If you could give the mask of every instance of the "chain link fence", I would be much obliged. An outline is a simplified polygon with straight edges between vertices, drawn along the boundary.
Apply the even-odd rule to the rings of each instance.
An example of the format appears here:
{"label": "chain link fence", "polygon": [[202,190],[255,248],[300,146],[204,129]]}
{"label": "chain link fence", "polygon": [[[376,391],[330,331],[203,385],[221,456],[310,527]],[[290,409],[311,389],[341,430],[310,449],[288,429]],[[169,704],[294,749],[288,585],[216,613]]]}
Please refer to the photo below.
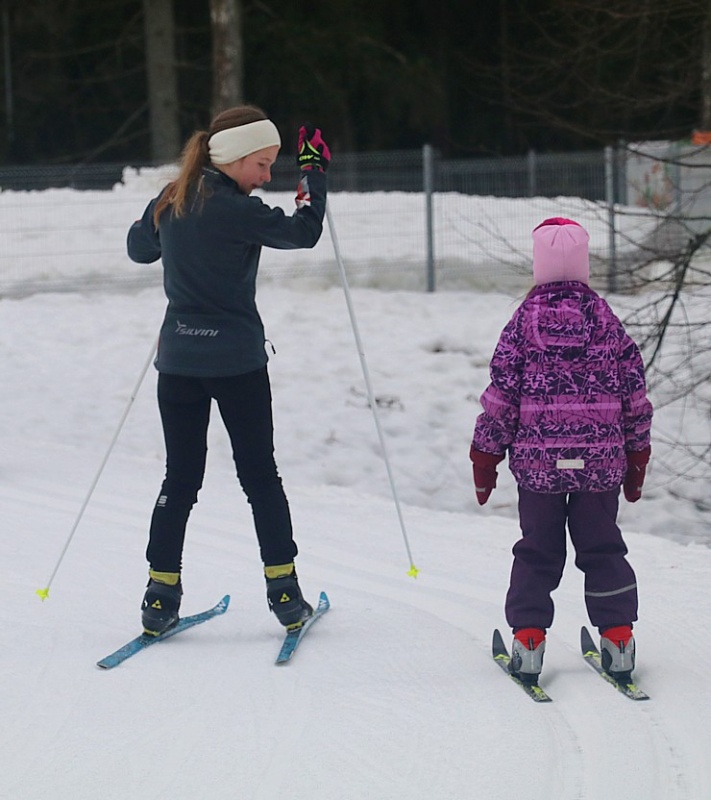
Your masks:
{"label": "chain link fence", "polygon": [[[704,148],[691,151],[661,144],[656,147],[556,154],[530,153],[524,157],[444,160],[428,147],[415,151],[336,155],[329,171],[329,203],[349,276],[355,285],[419,290],[481,288],[522,291],[530,284],[530,231],[546,217],[564,216],[576,219],[590,231],[593,281],[605,289],[628,288],[624,277],[655,256],[666,257],[690,235],[690,220],[704,226],[706,187],[711,185],[711,159]],[[102,164],[92,165],[0,167],[0,294],[15,295],[44,291],[157,285],[162,279],[160,269],[131,263],[124,252],[127,229],[176,171],[174,166]],[[260,280],[306,280],[324,283],[339,281],[327,229],[319,243],[312,251],[263,251]],[[297,172],[291,157],[281,156],[274,166],[272,183],[258,194],[269,204],[293,212]]]}

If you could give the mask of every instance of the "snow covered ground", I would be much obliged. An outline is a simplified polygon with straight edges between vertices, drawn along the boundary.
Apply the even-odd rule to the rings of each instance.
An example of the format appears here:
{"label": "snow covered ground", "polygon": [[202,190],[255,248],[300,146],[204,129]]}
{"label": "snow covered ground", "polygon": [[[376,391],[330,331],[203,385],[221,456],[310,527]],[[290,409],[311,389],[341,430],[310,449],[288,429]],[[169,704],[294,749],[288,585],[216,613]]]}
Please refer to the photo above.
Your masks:
{"label": "snow covered ground", "polygon": [[[524,796],[529,800],[707,800],[711,780],[706,721],[711,714],[711,694],[705,689],[711,645],[701,632],[711,609],[708,515],[700,503],[682,500],[685,485],[664,442],[682,426],[699,439],[708,439],[708,418],[684,404],[660,404],[655,426],[655,458],[642,502],[622,505],[620,517],[640,586],[637,680],[653,700],[633,704],[597,677],[578,655],[579,628],[586,623],[581,576],[570,562],[556,599],[542,683],[555,702],[538,707],[502,675],[489,656],[492,628],[506,629],[502,611],[513,545],[518,537],[514,483],[504,468],[491,502],[481,510],[475,503],[466,453],[495,338],[519,301],[511,295],[470,291],[427,293],[356,288],[353,298],[418,578],[407,576],[409,566],[341,288],[272,279],[260,286],[259,303],[275,353],[269,364],[274,391],[277,458],[289,498],[300,548],[299,573],[308,596],[327,590],[333,607],[287,667],[273,667],[281,630],[268,613],[250,511],[237,485],[219,416],[212,422],[206,482],[190,524],[185,559],[185,615],[201,610],[229,592],[233,600],[226,615],[153,648],[107,674],[94,662],[137,633],[146,569],[143,554],[152,506],[163,475],[163,448],[155,399],[155,373],[151,367],[44,602],[34,592],[47,584],[154,343],[165,303],[160,287],[7,297],[0,301],[0,351],[3,365],[0,424],[0,623],[3,633],[0,704],[1,800],[169,800],[337,800],[431,800]],[[47,233],[49,243],[71,236],[65,227]],[[609,298],[622,314],[634,299]]]}
{"label": "snow covered ground", "polygon": [[[137,170],[126,168],[122,182],[109,191],[77,191],[66,189],[26,192],[0,191],[0,294],[20,294],[37,287],[73,288],[79,280],[86,286],[138,286],[155,281],[157,275],[127,261],[125,253],[126,229],[172,174],[171,167]],[[436,286],[463,288],[523,289],[529,282],[530,230],[546,217],[564,214],[582,222],[590,233],[594,272],[599,283],[606,285],[601,260],[609,255],[608,209],[602,204],[576,198],[513,198],[472,196],[456,193],[437,193],[433,202],[434,249],[437,265]],[[423,289],[426,285],[425,198],[420,192],[345,193],[333,193],[329,200],[342,249],[347,256],[351,283],[373,287]],[[331,238],[327,231],[312,251],[263,251],[260,268],[263,281],[297,275],[314,286],[333,285],[335,276]],[[620,256],[645,239],[656,224],[655,216],[642,209],[623,208],[617,218],[617,249]],[[294,193],[269,191],[261,194],[272,205],[279,205],[290,214],[294,208]]]}

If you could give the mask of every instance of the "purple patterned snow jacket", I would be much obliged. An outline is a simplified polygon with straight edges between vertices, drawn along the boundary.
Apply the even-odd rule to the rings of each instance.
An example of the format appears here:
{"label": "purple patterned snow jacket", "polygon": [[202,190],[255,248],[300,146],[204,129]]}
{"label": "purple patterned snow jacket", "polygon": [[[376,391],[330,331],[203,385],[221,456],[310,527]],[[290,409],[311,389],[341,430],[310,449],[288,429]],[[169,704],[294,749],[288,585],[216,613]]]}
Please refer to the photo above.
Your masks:
{"label": "purple patterned snow jacket", "polygon": [[640,451],[649,446],[653,405],[647,399],[643,364],[639,350],[605,300],[582,282],[547,283],[532,290],[503,330],[490,365],[491,382],[480,398],[484,411],[477,417],[472,444],[477,450],[498,455],[509,452],[509,466],[520,487],[539,493],[597,492],[620,486],[626,473],[626,451]]}

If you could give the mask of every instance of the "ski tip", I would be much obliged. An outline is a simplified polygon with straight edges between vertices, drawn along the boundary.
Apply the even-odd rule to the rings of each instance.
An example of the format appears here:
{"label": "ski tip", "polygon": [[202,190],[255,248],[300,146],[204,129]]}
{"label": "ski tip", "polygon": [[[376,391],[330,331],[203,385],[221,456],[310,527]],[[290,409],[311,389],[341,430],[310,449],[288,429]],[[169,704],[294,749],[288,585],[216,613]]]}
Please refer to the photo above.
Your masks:
{"label": "ski tip", "polygon": [[580,632],[580,642],[583,653],[594,650],[598,650],[596,646],[589,631],[586,626],[582,626]]}
{"label": "ski tip", "polygon": [[492,637],[492,642],[491,649],[492,655],[495,660],[505,659],[509,659],[509,654],[501,633],[498,629],[494,629]]}
{"label": "ski tip", "polygon": [[228,593],[227,595],[223,596],[218,605],[226,611],[230,603],[231,596]]}
{"label": "ski tip", "polygon": [[330,601],[325,591],[321,591],[319,597],[319,606],[323,608],[330,608]]}

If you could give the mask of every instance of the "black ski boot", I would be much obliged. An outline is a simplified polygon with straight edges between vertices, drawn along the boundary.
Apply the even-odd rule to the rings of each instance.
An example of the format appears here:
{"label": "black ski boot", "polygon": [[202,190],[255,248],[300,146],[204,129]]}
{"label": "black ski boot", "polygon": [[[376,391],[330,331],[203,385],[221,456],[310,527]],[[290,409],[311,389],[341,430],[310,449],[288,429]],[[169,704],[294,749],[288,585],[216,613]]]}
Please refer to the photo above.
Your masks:
{"label": "black ski boot", "polygon": [[142,622],[145,634],[151,636],[158,636],[169,630],[176,625],[179,619],[179,611],[182,595],[182,587],[179,573],[168,573],[149,570],[149,580],[142,604]]}
{"label": "black ski boot", "polygon": [[270,610],[274,613],[281,624],[289,630],[298,629],[313,613],[313,608],[304,599],[299,586],[294,564],[292,564],[265,567],[265,572],[267,587],[267,597]]}

